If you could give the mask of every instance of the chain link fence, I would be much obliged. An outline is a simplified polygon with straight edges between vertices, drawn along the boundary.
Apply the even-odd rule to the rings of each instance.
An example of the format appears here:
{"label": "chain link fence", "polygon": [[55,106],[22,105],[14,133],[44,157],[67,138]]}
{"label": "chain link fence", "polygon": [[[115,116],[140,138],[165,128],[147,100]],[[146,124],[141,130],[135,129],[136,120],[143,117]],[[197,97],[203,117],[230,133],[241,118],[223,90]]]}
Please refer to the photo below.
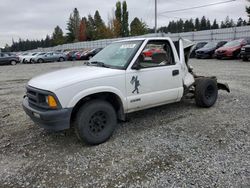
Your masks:
{"label": "chain link fence", "polygon": [[206,41],[228,41],[243,38],[250,37],[250,26],[243,26],[241,27],[235,27],[222,29],[208,30],[191,32],[177,33],[162,33],[150,34],[133,37],[119,38],[109,39],[105,39],[93,41],[89,41],[73,43],[60,45],[54,47],[46,48],[39,48],[32,51],[56,51],[85,49],[98,48],[102,48],[106,46],[115,41],[117,41],[131,38],[158,37],[169,37],[173,39],[171,40],[177,40],[181,37],[195,42]]}

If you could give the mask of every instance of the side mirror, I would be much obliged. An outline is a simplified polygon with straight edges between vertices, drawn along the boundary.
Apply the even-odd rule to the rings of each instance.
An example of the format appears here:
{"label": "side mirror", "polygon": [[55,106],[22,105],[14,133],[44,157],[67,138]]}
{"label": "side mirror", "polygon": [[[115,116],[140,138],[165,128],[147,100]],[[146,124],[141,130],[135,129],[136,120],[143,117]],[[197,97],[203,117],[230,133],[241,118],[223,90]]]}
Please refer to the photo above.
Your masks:
{"label": "side mirror", "polygon": [[142,68],[138,60],[135,60],[137,61],[133,64],[132,69],[135,70],[140,70]]}

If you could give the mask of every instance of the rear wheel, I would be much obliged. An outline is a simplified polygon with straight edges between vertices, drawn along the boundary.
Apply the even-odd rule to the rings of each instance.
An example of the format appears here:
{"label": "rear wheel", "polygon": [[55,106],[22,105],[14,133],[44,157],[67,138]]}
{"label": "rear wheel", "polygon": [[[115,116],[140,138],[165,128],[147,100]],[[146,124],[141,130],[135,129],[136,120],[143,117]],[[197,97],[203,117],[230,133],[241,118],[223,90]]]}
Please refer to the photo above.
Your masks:
{"label": "rear wheel", "polygon": [[42,59],[38,59],[38,63],[43,63],[45,61]]}
{"label": "rear wheel", "polygon": [[59,59],[60,62],[63,62],[64,60],[63,56],[62,58],[61,56]]}
{"label": "rear wheel", "polygon": [[218,90],[216,81],[212,79],[206,78],[200,78],[202,79],[197,79],[195,83],[195,97],[196,105],[202,107],[210,107],[214,105],[217,99],[218,94]]}
{"label": "rear wheel", "polygon": [[9,63],[12,65],[16,65],[17,63],[17,62],[13,60]]}
{"label": "rear wheel", "polygon": [[93,145],[99,144],[104,142],[110,138],[116,126],[117,122],[117,118],[116,113],[112,105],[109,103],[105,101],[101,100],[92,100],[83,105],[80,109],[77,114],[75,125],[75,130],[77,135],[80,140],[88,144]]}

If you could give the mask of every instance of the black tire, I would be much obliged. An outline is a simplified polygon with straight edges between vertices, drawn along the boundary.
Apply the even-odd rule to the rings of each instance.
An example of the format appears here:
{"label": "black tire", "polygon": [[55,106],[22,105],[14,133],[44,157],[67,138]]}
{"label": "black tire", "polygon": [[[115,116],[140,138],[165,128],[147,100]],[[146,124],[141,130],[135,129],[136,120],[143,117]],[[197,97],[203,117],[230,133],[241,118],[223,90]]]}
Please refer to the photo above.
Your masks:
{"label": "black tire", "polygon": [[76,134],[80,140],[90,145],[95,145],[100,144],[106,141],[111,137],[114,130],[117,124],[117,118],[116,113],[112,105],[109,103],[105,101],[101,100],[93,100],[84,104],[79,110],[77,114],[75,125],[75,128]]}
{"label": "black tire", "polygon": [[242,57],[243,62],[244,61],[248,61],[248,58],[246,57]]}
{"label": "black tire", "polygon": [[38,59],[37,62],[39,63],[43,63],[45,61],[42,59]]}
{"label": "black tire", "polygon": [[15,65],[18,63],[14,60],[12,60],[11,59],[10,64],[14,66]]}
{"label": "black tire", "polygon": [[204,107],[208,108],[214,105],[217,99],[218,95],[218,90],[216,81],[212,79],[207,78],[203,78],[201,79],[197,79],[195,82],[195,101],[197,106]]}
{"label": "black tire", "polygon": [[60,57],[59,60],[59,62],[62,62],[66,60],[62,57]]}

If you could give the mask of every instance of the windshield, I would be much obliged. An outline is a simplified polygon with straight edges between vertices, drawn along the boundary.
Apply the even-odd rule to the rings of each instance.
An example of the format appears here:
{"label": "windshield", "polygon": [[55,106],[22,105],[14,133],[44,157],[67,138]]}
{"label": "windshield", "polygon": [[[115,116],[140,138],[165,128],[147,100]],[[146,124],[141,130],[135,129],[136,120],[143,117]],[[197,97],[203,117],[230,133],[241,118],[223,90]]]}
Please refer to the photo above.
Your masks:
{"label": "windshield", "polygon": [[37,56],[40,56],[45,54],[47,53],[41,53],[37,54]]}
{"label": "windshield", "polygon": [[225,44],[224,47],[232,47],[239,46],[241,44],[242,40],[233,40],[235,41],[231,41]]}
{"label": "windshield", "polygon": [[101,62],[106,65],[110,67],[119,68],[125,68],[128,62],[131,58],[136,52],[140,46],[142,42],[142,40],[136,40],[134,41],[126,41],[113,43],[108,46],[101,51],[91,59],[90,63],[95,62]]}
{"label": "windshield", "polygon": [[215,42],[211,42],[207,43],[204,47],[205,48],[213,48],[217,46],[217,43]]}

